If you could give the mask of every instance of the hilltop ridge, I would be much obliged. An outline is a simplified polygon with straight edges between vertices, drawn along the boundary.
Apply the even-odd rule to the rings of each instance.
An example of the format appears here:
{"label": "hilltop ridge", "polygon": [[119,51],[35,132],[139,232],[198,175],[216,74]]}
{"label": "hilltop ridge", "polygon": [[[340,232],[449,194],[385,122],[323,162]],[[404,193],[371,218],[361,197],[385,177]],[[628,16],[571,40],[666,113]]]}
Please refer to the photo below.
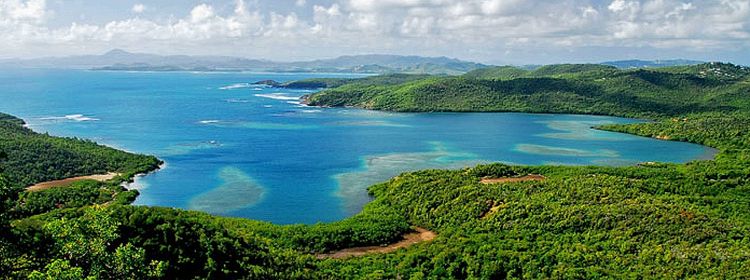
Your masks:
{"label": "hilltop ridge", "polygon": [[475,70],[458,77],[439,77],[435,76],[410,80],[395,84],[374,84],[369,82],[353,80],[304,97],[306,103],[315,106],[350,106],[376,110],[418,112],[432,111],[515,112],[542,112],[595,114],[651,118],[703,111],[724,112],[738,110],[745,111],[750,110],[750,96],[742,93],[750,91],[750,85],[746,82],[750,77],[750,68],[731,64],[710,62],[703,64],[646,69],[621,69],[611,66],[595,64],[569,64],[549,65],[529,70],[506,66],[493,67]]}

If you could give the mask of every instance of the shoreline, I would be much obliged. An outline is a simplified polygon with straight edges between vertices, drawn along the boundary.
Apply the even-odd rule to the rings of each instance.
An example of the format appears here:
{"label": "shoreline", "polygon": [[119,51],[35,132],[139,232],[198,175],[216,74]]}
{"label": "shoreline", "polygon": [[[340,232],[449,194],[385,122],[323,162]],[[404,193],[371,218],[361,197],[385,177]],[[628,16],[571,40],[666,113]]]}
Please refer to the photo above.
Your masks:
{"label": "shoreline", "polygon": [[147,185],[138,182],[142,179],[142,178],[150,174],[164,169],[168,166],[166,161],[160,160],[161,164],[155,169],[145,172],[137,173],[123,181],[120,185],[127,190],[135,190],[140,191],[147,188]]}
{"label": "shoreline", "polygon": [[[630,123],[624,123],[618,125],[630,125],[640,123],[653,122],[657,122],[669,117],[664,116],[660,117],[632,116],[617,114],[589,113],[581,112],[546,112],[542,111],[538,112],[520,111],[506,110],[508,111],[425,111],[411,110],[401,111],[374,109],[347,105],[339,106],[317,105],[309,105],[309,98],[317,92],[300,97],[300,104],[306,107],[324,109],[353,109],[377,112],[400,114],[525,114],[554,116],[561,115],[588,117],[617,118],[625,120],[633,120],[636,122]],[[694,144],[699,145],[706,148],[706,151],[691,161],[700,160],[715,160],[717,156],[721,153],[720,149],[700,143],[670,139],[669,137],[649,136],[604,129],[600,126],[593,126],[589,129],[600,131],[619,133],[635,136],[649,138],[661,141],[678,142]]]}
{"label": "shoreline", "polygon": [[669,116],[645,116],[636,114],[634,115],[629,115],[613,113],[612,114],[591,112],[560,112],[538,111],[506,110],[465,111],[459,110],[389,110],[369,108],[353,105],[309,105],[309,98],[327,88],[323,88],[322,90],[301,96],[299,101],[309,107],[334,109],[336,108],[355,109],[391,113],[414,114],[459,114],[472,113],[481,114],[504,113],[548,115],[562,115],[583,116],[606,117],[611,117],[641,121],[646,122],[651,122],[658,121],[665,118],[669,118]]}
{"label": "shoreline", "polygon": [[659,117],[630,116],[624,115],[597,113],[575,112],[559,112],[537,111],[504,110],[492,111],[471,111],[449,110],[437,110],[433,111],[423,110],[405,110],[401,111],[397,110],[387,110],[368,108],[359,106],[347,105],[334,106],[330,105],[309,105],[309,98],[320,91],[309,94],[300,97],[300,104],[308,107],[324,109],[355,109],[369,111],[399,114],[523,114],[546,115],[566,115],[588,117],[610,117],[633,120],[645,122],[651,122],[658,121]]}

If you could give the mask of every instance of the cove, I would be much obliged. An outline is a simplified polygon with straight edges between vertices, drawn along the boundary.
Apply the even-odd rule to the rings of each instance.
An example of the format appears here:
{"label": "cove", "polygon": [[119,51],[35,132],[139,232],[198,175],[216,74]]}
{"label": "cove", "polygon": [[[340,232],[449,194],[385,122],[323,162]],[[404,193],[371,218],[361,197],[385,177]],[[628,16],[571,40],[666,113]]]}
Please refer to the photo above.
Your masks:
{"label": "cove", "polygon": [[366,188],[405,171],[433,168],[460,168],[488,162],[534,165],[548,164],[621,166],[650,161],[678,163],[713,157],[715,150],[703,146],[595,130],[590,127],[606,124],[638,122],[631,119],[596,116],[502,113],[392,113],[343,108],[313,108],[300,105],[297,98],[311,91],[281,89],[250,85],[254,81],[270,79],[284,81],[316,77],[343,76],[338,74],[212,73],[142,73],[35,69],[3,71],[0,76],[0,111],[24,118],[33,130],[57,135],[85,138],[125,150],[156,155],[168,163],[164,169],[139,179],[136,185],[142,192],[135,204],[174,207],[199,210],[221,215],[250,218],[284,224],[326,222],[339,220],[357,213],[368,200]]}

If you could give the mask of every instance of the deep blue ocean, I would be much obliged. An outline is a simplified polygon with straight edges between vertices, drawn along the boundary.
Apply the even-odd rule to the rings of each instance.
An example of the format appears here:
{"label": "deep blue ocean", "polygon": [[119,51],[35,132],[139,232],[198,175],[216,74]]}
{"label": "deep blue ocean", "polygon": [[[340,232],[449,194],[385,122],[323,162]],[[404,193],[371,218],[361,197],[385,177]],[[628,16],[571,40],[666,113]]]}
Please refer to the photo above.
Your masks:
{"label": "deep blue ocean", "polygon": [[680,162],[713,157],[714,150],[694,144],[664,141],[623,134],[591,130],[591,126],[612,123],[630,123],[638,120],[595,116],[501,113],[391,113],[344,108],[316,108],[299,105],[298,97],[311,92],[251,86],[252,82],[268,79],[284,81],[315,77],[347,77],[338,74],[212,73],[185,73],[115,72],[72,70],[4,70],[0,71],[0,111],[24,118],[33,130],[60,136],[76,136],[130,151],[156,155],[167,163],[163,169],[138,179],[131,187],[140,188],[141,194],[135,204],[175,207],[200,210],[221,215],[243,217],[285,224],[335,221],[357,213],[368,200],[366,187],[406,171],[430,168],[461,168],[483,162],[497,161],[515,164],[630,165],[645,161]]}

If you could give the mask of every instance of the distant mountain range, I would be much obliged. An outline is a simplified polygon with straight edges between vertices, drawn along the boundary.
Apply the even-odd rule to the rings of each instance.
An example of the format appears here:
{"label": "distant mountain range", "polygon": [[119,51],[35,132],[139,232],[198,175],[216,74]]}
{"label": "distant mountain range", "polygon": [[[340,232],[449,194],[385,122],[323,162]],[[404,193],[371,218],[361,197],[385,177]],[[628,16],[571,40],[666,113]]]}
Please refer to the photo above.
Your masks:
{"label": "distant mountain range", "polygon": [[488,66],[482,64],[444,57],[433,57],[386,55],[366,55],[342,56],[338,58],[296,62],[281,62],[225,56],[202,56],[170,55],[166,56],[140,53],[131,53],[120,49],[116,49],[101,55],[89,55],[62,57],[53,57],[22,60],[17,59],[0,61],[0,65],[32,68],[66,68],[123,71],[262,71],[285,72],[335,72],[358,73],[409,73],[432,74],[459,74]]}
{"label": "distant mountain range", "polygon": [[679,59],[674,59],[670,60],[654,60],[650,61],[644,60],[627,60],[613,61],[603,62],[599,64],[612,66],[623,69],[634,68],[643,68],[666,67],[674,66],[695,65],[704,63],[704,61],[691,60]]}
{"label": "distant mountain range", "polygon": [[[400,73],[458,75],[474,70],[491,66],[483,64],[444,57],[434,57],[387,55],[378,54],[343,56],[336,58],[294,62],[282,62],[226,56],[154,55],[156,54],[132,53],[117,48],[101,55],[86,55],[62,57],[51,57],[31,59],[16,59],[0,60],[0,66],[11,67],[36,68],[56,68],[122,71],[255,71],[282,72],[321,72],[344,73],[371,73],[375,74]],[[700,64],[700,61],[676,59],[647,61],[643,60],[628,60],[604,62],[599,64],[625,68],[659,67]],[[530,70],[540,66],[528,65],[520,68]]]}
{"label": "distant mountain range", "polygon": [[[597,63],[590,63],[587,65],[603,65],[612,66],[621,69],[653,68],[664,67],[679,66],[694,65],[698,64],[705,63],[704,61],[682,59],[660,60],[637,60],[625,60],[609,61]],[[527,65],[521,65],[516,67],[524,70],[531,71],[535,70],[546,65],[529,64]]]}

